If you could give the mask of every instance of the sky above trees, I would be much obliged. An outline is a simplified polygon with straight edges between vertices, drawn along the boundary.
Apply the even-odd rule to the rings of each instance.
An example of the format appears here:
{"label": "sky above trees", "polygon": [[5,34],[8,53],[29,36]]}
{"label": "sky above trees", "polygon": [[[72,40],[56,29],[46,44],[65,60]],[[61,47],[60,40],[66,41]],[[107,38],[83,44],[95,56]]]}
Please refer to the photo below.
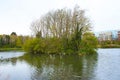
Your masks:
{"label": "sky above trees", "polygon": [[0,34],[10,34],[12,32],[16,32],[19,36],[19,34],[26,35],[31,35],[31,32],[29,28],[30,28],[31,22],[35,20],[40,18],[40,16],[41,16],[52,10],[60,9],[65,8],[73,8],[76,4],[80,6],[81,8],[86,10],[86,14],[90,19],[93,26],[93,31],[97,31],[110,30],[120,29],[120,22],[119,24],[120,18],[120,4],[119,6],[120,1],[118,0],[68,0],[70,1],[66,0],[0,0]]}

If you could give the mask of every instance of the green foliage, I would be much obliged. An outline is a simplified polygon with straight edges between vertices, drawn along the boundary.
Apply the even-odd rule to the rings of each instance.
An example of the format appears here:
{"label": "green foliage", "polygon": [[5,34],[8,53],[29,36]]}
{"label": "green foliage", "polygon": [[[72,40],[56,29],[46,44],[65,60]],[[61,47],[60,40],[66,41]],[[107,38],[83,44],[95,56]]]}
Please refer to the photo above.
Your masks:
{"label": "green foliage", "polygon": [[38,41],[40,40],[37,39],[30,39],[26,41],[24,45],[24,50],[27,52],[33,53],[34,51],[34,46],[36,46]]}
{"label": "green foliage", "polygon": [[91,27],[89,20],[85,15],[85,11],[79,9],[79,6],[75,6],[74,10],[66,9],[59,9],[55,11],[48,12],[47,14],[43,16],[38,20],[34,21],[31,25],[31,29],[35,35],[37,37],[27,41],[24,47],[25,51],[36,54],[36,53],[39,54],[43,53],[50,54],[55,54],[53,53],[60,54],[70,54],[87,53],[91,53],[95,52],[96,47],[97,43],[97,39],[90,33],[85,33],[89,31],[90,31]]}
{"label": "green foliage", "polygon": [[16,42],[16,46],[20,48],[21,48],[23,44],[22,37],[23,36],[18,36]]}
{"label": "green foliage", "polygon": [[103,48],[120,48],[120,41],[118,40],[107,40],[105,41],[99,41],[99,45],[101,45],[98,47]]}
{"label": "green foliage", "polygon": [[80,54],[90,54],[95,53],[97,48],[98,42],[96,37],[91,33],[85,33],[82,38],[82,40],[80,44],[80,51],[79,49]]}
{"label": "green foliage", "polygon": [[50,39],[46,39],[46,53],[53,53],[51,54],[57,53],[61,53],[62,49],[62,47],[61,40],[57,38],[48,38]]}
{"label": "green foliage", "polygon": [[77,27],[75,31],[74,36],[72,36],[72,38],[71,45],[72,43],[71,47],[72,45],[72,50],[76,51],[77,53],[79,51],[79,47],[81,42],[82,32],[83,28],[82,26],[79,30],[79,24],[77,24]]}
{"label": "green foliage", "polygon": [[53,38],[35,38],[27,40],[24,46],[25,51],[29,53],[38,54],[57,54],[55,53],[60,54],[62,53],[67,54],[75,54],[75,53],[79,54],[77,53],[82,54],[90,54],[95,53],[95,52],[97,48],[98,42],[97,43],[97,38],[91,33],[85,33],[82,37],[80,42],[79,43],[79,47],[77,44],[78,48],[78,51],[74,51],[77,49],[73,47],[77,45],[72,42],[78,41],[76,40],[74,41],[70,40],[70,41],[68,40],[56,38],[55,37]]}
{"label": "green foliage", "polygon": [[5,48],[0,48],[0,51],[23,51],[23,49],[21,48],[9,48],[3,47]]}
{"label": "green foliage", "polygon": [[52,53],[50,54],[59,53],[61,51],[62,47],[60,40],[56,38],[51,38],[47,39],[41,38],[33,38],[35,39],[31,39],[27,41],[26,42],[24,46],[25,51],[29,52],[30,53],[39,54],[48,53],[46,54]]}
{"label": "green foliage", "polygon": [[1,35],[0,36],[0,46],[1,50],[9,50],[10,48],[10,51],[12,47],[13,49],[16,48],[22,48],[22,47],[26,40],[30,38],[31,37],[25,36],[20,35],[22,36],[16,36],[18,35],[14,32],[12,32],[11,35],[5,35],[7,34]]}

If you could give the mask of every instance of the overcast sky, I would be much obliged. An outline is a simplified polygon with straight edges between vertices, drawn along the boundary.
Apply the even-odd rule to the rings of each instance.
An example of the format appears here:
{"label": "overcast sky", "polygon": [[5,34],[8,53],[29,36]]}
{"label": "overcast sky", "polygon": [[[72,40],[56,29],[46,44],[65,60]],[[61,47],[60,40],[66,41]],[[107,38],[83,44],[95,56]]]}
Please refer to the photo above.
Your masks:
{"label": "overcast sky", "polygon": [[49,11],[52,10],[59,9],[67,7],[68,8],[73,8],[76,4],[80,6],[81,9],[85,9],[86,11],[87,16],[89,17],[92,23],[93,27],[93,31],[98,31],[111,30],[115,30],[120,29],[120,0],[0,0],[0,34],[10,34],[12,32],[16,32],[19,36],[20,34],[25,35],[30,35],[31,33],[29,26],[30,27],[31,22],[37,19],[42,15],[43,15]]}

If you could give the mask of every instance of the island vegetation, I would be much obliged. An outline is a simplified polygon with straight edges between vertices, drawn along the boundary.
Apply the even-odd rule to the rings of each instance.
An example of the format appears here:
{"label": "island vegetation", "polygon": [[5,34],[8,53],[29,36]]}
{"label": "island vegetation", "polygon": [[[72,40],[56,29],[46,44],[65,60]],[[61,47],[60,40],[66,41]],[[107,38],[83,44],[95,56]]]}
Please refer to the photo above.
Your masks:
{"label": "island vegetation", "polygon": [[80,9],[79,6],[75,6],[74,9],[66,9],[66,8],[48,12],[48,13],[42,16],[38,19],[37,20],[32,22],[31,27],[30,27],[33,32],[35,36],[35,37],[32,38],[26,41],[26,42],[24,45],[24,50],[29,53],[36,54],[77,54],[81,55],[97,53],[96,52],[98,42],[96,37],[94,35],[91,30],[92,30],[91,24],[89,18],[85,15],[85,11]]}

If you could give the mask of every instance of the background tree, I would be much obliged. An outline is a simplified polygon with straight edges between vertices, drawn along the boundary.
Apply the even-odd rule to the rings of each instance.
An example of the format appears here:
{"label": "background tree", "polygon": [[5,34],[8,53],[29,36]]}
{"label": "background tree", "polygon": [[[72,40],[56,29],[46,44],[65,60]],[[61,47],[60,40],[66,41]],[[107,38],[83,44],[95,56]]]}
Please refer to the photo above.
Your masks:
{"label": "background tree", "polygon": [[16,46],[17,36],[16,32],[12,32],[10,36],[10,45],[11,47],[15,47]]}
{"label": "background tree", "polygon": [[13,32],[12,31],[11,36],[13,35],[17,36],[16,32]]}

